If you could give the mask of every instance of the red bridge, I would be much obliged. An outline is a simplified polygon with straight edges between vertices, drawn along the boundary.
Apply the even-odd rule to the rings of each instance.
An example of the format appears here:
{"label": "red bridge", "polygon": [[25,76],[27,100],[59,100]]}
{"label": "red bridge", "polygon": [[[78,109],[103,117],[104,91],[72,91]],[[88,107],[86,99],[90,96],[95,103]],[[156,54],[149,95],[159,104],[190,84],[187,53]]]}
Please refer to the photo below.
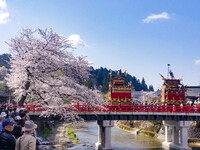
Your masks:
{"label": "red bridge", "polygon": [[[120,105],[122,106],[114,105],[102,105],[104,109],[103,110],[99,107],[93,107],[89,105],[71,105],[75,108],[73,109],[68,109],[68,111],[72,111],[87,112],[162,112],[181,113],[200,113],[200,105],[194,106],[189,106],[191,105],[185,106],[167,106],[155,105],[157,106],[149,105]],[[38,112],[45,111],[45,107],[44,109],[41,105],[33,105],[27,104],[23,106],[27,111],[32,112]]]}
{"label": "red bridge", "polygon": [[[163,106],[159,105],[155,106],[149,105],[120,105],[122,106],[114,105],[103,105],[100,107],[93,107],[89,105],[71,105],[74,107],[70,108],[66,108],[68,112],[69,111],[73,111],[86,120],[162,120],[191,121],[196,121],[200,120],[200,107],[198,106]],[[41,105],[24,105],[24,107],[29,113],[32,117],[40,115],[42,111],[45,111],[45,107],[44,109]]]}
{"label": "red bridge", "polygon": [[[99,107],[93,107],[89,105],[71,105],[73,106],[69,108],[65,108],[68,110],[66,111],[72,111],[82,117],[83,119],[88,120],[166,120],[187,121],[200,121],[200,105],[194,106],[173,106],[151,105],[120,105],[122,106],[116,105],[103,105]],[[46,109],[40,105],[25,104],[24,107],[29,113],[30,117],[35,120],[35,119],[39,120],[44,118],[38,116]],[[59,119],[59,116],[51,118],[46,118],[49,119]],[[11,107],[17,107],[17,105],[13,106]]]}
{"label": "red bridge", "polygon": [[[97,124],[99,125],[98,144],[97,142],[96,146],[98,150],[107,149],[112,149],[111,144],[111,128],[114,124],[113,120],[162,120],[165,127],[165,141],[163,144],[175,149],[184,150],[191,150],[187,143],[187,135],[191,120],[196,121],[200,121],[200,106],[163,106],[157,105],[159,106],[143,105],[120,105],[122,106],[114,105],[102,105],[104,109],[103,110],[98,107],[92,107],[89,105],[72,105],[75,107],[70,109],[66,108],[69,111],[73,111],[86,120],[97,120]],[[35,119],[40,120],[44,120],[44,118],[39,117],[42,111],[46,110],[40,105],[24,105],[28,112],[29,110],[30,117],[33,121]],[[46,119],[61,119],[57,116],[48,118]]]}

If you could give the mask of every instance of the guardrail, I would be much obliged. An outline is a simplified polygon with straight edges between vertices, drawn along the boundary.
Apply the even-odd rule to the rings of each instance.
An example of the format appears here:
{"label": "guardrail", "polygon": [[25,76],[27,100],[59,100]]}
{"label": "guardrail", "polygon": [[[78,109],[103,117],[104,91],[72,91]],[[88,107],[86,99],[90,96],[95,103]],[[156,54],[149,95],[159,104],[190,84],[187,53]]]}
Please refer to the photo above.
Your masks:
{"label": "guardrail", "polygon": [[[149,105],[120,105],[122,106],[114,105],[103,105],[100,107],[93,107],[89,105],[71,105],[73,106],[69,108],[65,108],[68,110],[66,111],[72,111],[89,112],[96,112],[100,111],[107,112],[165,112],[182,113],[200,113],[200,106],[163,106],[159,105],[155,106]],[[44,109],[41,105],[24,105],[24,108],[28,111],[45,111],[45,107]]]}
{"label": "guardrail", "polygon": [[[70,105],[72,106],[67,108],[66,107],[67,111],[71,111],[90,112],[96,112],[100,111],[107,112],[165,112],[182,113],[200,113],[200,105],[194,106],[189,106],[191,105],[185,106],[172,106],[154,105],[115,105],[103,105],[95,107],[88,105],[82,105],[76,104],[78,105]],[[27,110],[27,111],[38,112],[45,111],[46,109],[41,105],[25,104],[23,108]],[[15,107],[19,107],[16,105],[12,105],[6,104],[6,106]]]}
{"label": "guardrail", "polygon": [[74,106],[77,110],[78,111],[98,111],[115,112],[173,112],[177,113],[181,112],[190,113],[200,113],[200,107],[192,106],[163,106],[159,105],[155,106],[149,105],[120,105],[122,106],[114,105],[104,105],[102,106],[106,109],[104,110],[99,109],[101,108],[94,108],[90,106],[86,105],[74,105]]}

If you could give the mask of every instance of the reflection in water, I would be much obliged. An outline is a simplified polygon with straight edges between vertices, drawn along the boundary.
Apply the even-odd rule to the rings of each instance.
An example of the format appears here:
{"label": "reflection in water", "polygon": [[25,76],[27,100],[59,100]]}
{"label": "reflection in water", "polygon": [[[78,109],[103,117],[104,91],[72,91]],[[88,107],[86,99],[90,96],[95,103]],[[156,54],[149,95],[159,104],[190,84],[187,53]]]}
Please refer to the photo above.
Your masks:
{"label": "reflection in water", "polygon": [[[112,127],[112,147],[116,150],[166,150],[169,148],[163,148],[162,145],[162,141],[156,140],[158,139],[148,137],[146,136],[136,135],[129,132],[124,131],[116,127]],[[93,145],[93,148],[92,147],[88,148],[87,146],[87,150],[91,149],[90,150],[94,149],[94,146],[95,144],[98,140],[98,126],[96,122],[86,122],[86,126],[82,128],[78,129],[77,129],[76,133],[80,143],[83,144],[88,144]],[[80,148],[83,149],[85,148]]]}

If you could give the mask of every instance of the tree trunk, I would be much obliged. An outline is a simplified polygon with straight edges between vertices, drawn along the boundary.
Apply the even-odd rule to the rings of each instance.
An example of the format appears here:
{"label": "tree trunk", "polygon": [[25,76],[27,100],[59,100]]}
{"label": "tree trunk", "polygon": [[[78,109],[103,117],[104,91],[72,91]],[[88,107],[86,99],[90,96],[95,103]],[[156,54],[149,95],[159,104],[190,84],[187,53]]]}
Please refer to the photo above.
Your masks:
{"label": "tree trunk", "polygon": [[[27,92],[24,96],[23,94],[19,100],[18,104],[21,108],[22,107],[26,99],[27,95]],[[29,89],[30,85],[30,81],[27,81],[25,85],[25,91],[27,91]]]}

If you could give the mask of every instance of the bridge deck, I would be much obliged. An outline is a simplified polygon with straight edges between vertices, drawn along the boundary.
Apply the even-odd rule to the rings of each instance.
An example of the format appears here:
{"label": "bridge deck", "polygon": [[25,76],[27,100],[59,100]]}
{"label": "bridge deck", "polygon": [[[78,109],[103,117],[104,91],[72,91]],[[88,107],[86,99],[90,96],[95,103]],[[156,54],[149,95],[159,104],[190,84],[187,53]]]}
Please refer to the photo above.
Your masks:
{"label": "bridge deck", "polygon": [[[164,112],[76,112],[79,116],[86,120],[166,120],[183,121],[200,121],[200,113],[182,113]],[[39,117],[38,116],[42,113],[40,112],[29,112],[30,116],[35,119],[38,118],[39,120]],[[59,117],[55,118],[58,119],[59,119]],[[51,119],[53,119],[52,117]]]}

